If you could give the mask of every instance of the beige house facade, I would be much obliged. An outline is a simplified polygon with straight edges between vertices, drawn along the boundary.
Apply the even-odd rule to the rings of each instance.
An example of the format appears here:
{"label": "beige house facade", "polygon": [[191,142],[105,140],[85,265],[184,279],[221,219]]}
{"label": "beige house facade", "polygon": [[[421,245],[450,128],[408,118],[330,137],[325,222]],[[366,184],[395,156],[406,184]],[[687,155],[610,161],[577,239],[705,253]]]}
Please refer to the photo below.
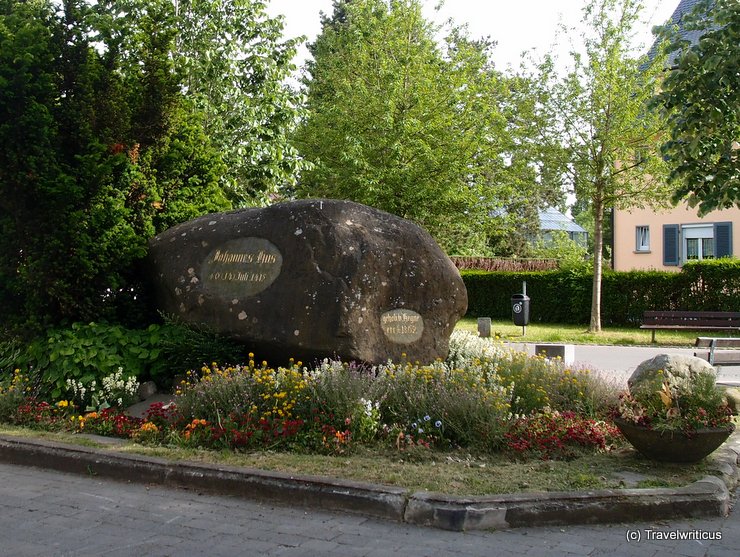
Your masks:
{"label": "beige house facade", "polygon": [[650,270],[680,271],[682,265],[691,260],[712,259],[729,256],[740,257],[740,208],[714,211],[700,218],[696,211],[682,204],[672,209],[659,211],[649,208],[614,211],[612,267],[617,271]]}
{"label": "beige house facade", "polygon": [[[740,257],[740,207],[714,211],[702,217],[698,217],[696,209],[691,209],[684,203],[672,209],[659,211],[649,208],[634,208],[630,210],[615,210],[613,214],[613,239],[612,266],[616,271],[649,270],[679,271],[686,262],[694,260],[713,259],[731,256]],[[672,16],[673,24],[678,25],[683,39],[695,44],[700,40],[701,32],[683,29],[682,19],[696,7],[698,0],[681,0]],[[673,52],[670,63],[674,63],[675,57]]]}

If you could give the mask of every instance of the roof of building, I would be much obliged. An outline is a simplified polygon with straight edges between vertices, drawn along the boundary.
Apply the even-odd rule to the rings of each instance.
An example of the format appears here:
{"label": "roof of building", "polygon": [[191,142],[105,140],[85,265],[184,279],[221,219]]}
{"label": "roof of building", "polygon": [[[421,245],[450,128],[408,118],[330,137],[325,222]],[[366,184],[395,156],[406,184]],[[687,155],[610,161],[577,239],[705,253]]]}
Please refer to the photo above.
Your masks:
{"label": "roof of building", "polygon": [[566,215],[554,208],[548,208],[539,212],[540,225],[540,229],[544,231],[560,230],[568,232],[573,232],[586,233],[585,229],[576,223]]}
{"label": "roof of building", "polygon": [[[682,39],[689,41],[691,45],[697,44],[703,32],[696,30],[688,30],[684,29],[683,20],[684,16],[688,15],[702,0],[681,0],[673,13],[670,20],[672,24],[678,26],[679,33]],[[667,64],[673,66],[680,51],[674,51],[669,54]],[[648,53],[649,59],[653,57],[656,51],[659,42],[656,38]]]}

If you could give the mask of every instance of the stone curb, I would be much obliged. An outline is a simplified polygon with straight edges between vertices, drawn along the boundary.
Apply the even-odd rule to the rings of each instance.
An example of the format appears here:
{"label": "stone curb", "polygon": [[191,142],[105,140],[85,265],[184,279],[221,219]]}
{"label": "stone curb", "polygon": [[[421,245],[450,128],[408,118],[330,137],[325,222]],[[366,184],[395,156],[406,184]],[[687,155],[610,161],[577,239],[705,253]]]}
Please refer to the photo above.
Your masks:
{"label": "stone curb", "polygon": [[173,461],[45,441],[0,435],[0,462],[23,465],[131,482],[193,489],[207,492],[332,511],[350,512],[383,519],[456,531],[515,527],[639,521],[718,516],[726,516],[730,509],[730,493],[739,483],[740,431],[736,433],[710,457],[710,476],[680,488],[621,489],[575,492],[545,492],[473,497],[459,497],[427,492],[412,493],[405,489],[316,476],[297,475],[253,469]]}
{"label": "stone curb", "polygon": [[294,475],[278,472],[255,469],[170,461],[160,458],[126,454],[46,441],[21,439],[3,435],[0,439],[0,459],[6,463],[45,468],[70,473],[110,478],[130,482],[185,488],[218,494],[261,500],[284,502],[288,504],[337,511],[356,512],[374,517],[402,521],[408,493],[405,489],[314,476]]}

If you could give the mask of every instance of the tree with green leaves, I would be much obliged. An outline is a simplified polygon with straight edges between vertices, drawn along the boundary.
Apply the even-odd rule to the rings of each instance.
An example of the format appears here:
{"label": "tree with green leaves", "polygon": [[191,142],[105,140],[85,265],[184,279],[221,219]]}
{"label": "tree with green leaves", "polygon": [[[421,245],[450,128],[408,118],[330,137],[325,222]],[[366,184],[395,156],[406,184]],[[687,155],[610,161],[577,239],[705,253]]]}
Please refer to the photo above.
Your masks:
{"label": "tree with green leaves", "polygon": [[296,134],[296,143],[302,156],[313,165],[302,173],[296,192],[298,196],[352,199],[410,219],[427,228],[447,251],[459,254],[480,254],[503,223],[518,223],[542,202],[543,192],[549,191],[537,177],[537,167],[523,153],[522,144],[510,130],[524,128],[517,123],[519,95],[526,90],[522,82],[519,91],[493,67],[489,57],[493,44],[485,40],[472,40],[463,29],[451,27],[442,45],[436,40],[440,30],[424,18],[420,0],[335,0],[333,16],[324,18],[322,31],[310,48],[313,58],[308,64],[304,85],[307,101],[307,114]]}
{"label": "tree with green leaves", "polygon": [[583,10],[583,25],[588,30],[582,37],[583,52],[572,54],[572,66],[564,76],[557,75],[550,60],[541,65],[542,75],[552,93],[547,107],[567,149],[569,180],[578,199],[586,201],[593,216],[593,274],[592,305],[589,331],[601,331],[601,284],[603,261],[604,216],[609,209],[647,205],[665,205],[669,195],[665,180],[666,168],[658,148],[665,129],[665,119],[648,109],[648,103],[660,87],[665,56],[659,52],[653,59],[632,55],[629,42],[642,6],[637,0],[590,0]]}
{"label": "tree with green leaves", "polygon": [[676,53],[675,64],[668,72],[655,102],[667,113],[671,137],[661,147],[671,169],[670,181],[676,188],[673,198],[675,203],[687,198],[690,207],[697,207],[702,215],[714,210],[740,206],[740,4],[735,0],[703,0],[680,22],[683,32],[701,32],[701,38],[693,45],[676,29],[668,25],[661,30],[662,36],[672,40],[669,49]]}
{"label": "tree with green leaves", "polygon": [[[127,42],[136,38],[140,20],[165,5],[172,11],[171,26],[173,41],[169,43],[169,56],[178,75],[183,93],[200,115],[204,133],[217,147],[226,166],[222,179],[222,185],[235,205],[264,204],[282,188],[292,186],[303,164],[288,138],[300,117],[300,98],[286,82],[293,69],[292,60],[296,51],[297,40],[283,40],[283,19],[267,17],[264,0],[101,0],[108,14],[123,11],[132,30],[119,29],[116,36],[124,52],[133,53]],[[128,58],[130,64],[137,64],[136,58]]]}
{"label": "tree with green leaves", "polygon": [[0,0],[0,138],[5,146],[0,153],[0,314],[3,328],[11,326],[32,331],[74,320],[135,320],[142,309],[136,264],[145,255],[147,239],[162,228],[202,213],[230,207],[219,185],[224,164],[203,133],[198,117],[183,96],[169,56],[174,35],[171,6],[160,3],[128,38],[126,55],[137,63],[125,65],[122,43],[112,40],[114,29],[130,28],[119,11],[115,18],[82,0],[65,0],[60,6],[48,0]]}

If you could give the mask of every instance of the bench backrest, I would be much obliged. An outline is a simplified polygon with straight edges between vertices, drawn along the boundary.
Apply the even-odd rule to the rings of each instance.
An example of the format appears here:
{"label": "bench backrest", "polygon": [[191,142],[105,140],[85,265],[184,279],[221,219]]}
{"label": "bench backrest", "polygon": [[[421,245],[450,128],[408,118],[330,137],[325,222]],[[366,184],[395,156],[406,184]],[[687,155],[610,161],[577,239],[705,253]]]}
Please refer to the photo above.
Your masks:
{"label": "bench backrest", "polygon": [[740,312],[718,312],[696,311],[645,311],[644,314],[643,324],[652,325],[688,325],[700,327],[726,326],[731,327],[740,328]]}

